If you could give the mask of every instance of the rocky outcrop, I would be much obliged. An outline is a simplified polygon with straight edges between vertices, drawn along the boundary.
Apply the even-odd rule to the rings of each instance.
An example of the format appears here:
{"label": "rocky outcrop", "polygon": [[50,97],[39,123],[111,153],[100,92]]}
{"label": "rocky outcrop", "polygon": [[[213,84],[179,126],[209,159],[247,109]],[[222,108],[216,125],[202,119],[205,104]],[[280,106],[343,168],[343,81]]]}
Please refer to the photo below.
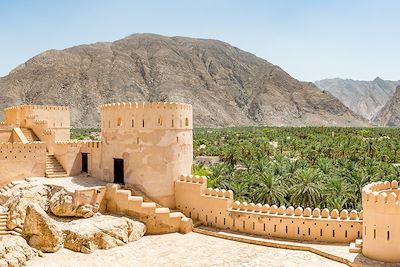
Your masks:
{"label": "rocky outcrop", "polygon": [[142,237],[146,233],[146,228],[143,223],[124,217],[118,217],[107,215],[98,215],[91,218],[75,220],[63,226],[64,230],[63,231],[65,235],[64,247],[74,251],[85,253],[91,253],[96,249],[109,249],[117,246],[121,246],[133,241],[135,241]]}
{"label": "rocky outcrop", "polygon": [[54,215],[64,217],[82,217],[86,218],[91,217],[97,212],[98,212],[100,207],[97,203],[93,205],[91,204],[78,205],[74,198],[74,193],[69,191],[62,189],[51,196],[49,203],[50,210]]}
{"label": "rocky outcrop", "polygon": [[9,211],[7,223],[7,227],[12,230],[17,227],[22,227],[25,220],[26,211],[29,204],[38,204],[43,210],[47,211],[49,207],[49,198],[51,193],[51,189],[49,186],[41,185],[27,185],[24,187],[18,188],[11,191],[10,195],[4,204],[4,205]]}
{"label": "rocky outcrop", "polygon": [[63,50],[50,50],[34,57],[12,71],[7,76],[0,78],[0,109],[17,104],[46,104],[71,106],[72,125],[76,127],[99,127],[99,117],[98,106],[104,103],[130,101],[142,101],[185,102],[193,105],[194,123],[195,127],[221,127],[249,125],[295,126],[316,125],[359,126],[366,125],[365,121],[354,114],[337,99],[327,92],[321,92],[314,84],[297,81],[279,67],[264,60],[221,41],[180,37],[169,37],[152,34],[136,34],[111,43],[100,43],[78,46]]}
{"label": "rocky outcrop", "polygon": [[25,221],[22,233],[29,245],[44,252],[55,252],[60,249],[63,245],[63,233],[61,228],[57,222],[50,218],[42,208],[37,204],[31,204],[27,206],[26,213]]}
{"label": "rocky outcrop", "polygon": [[400,126],[400,86],[398,86],[394,95],[393,96],[379,112],[374,118],[373,121],[380,126],[386,126],[393,127]]}
{"label": "rocky outcrop", "polygon": [[322,90],[327,91],[340,100],[345,105],[357,114],[369,120],[373,119],[384,105],[388,102],[395,92],[396,85],[400,85],[400,81],[394,81],[384,80],[378,77],[371,81],[360,81],[356,80],[335,78],[336,79],[326,79],[314,82]]}
{"label": "rocky outcrop", "polygon": [[35,249],[30,247],[27,243],[22,237],[18,236],[7,235],[0,238],[0,267],[12,267],[23,266],[29,260],[36,256],[41,256],[42,254],[41,252]]}

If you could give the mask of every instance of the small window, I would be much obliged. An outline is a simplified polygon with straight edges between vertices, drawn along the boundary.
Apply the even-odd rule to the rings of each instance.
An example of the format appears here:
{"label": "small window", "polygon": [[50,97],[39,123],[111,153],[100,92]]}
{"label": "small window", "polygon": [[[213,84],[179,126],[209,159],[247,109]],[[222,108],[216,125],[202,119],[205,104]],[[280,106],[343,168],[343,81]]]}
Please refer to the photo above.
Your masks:
{"label": "small window", "polygon": [[176,142],[179,143],[179,137],[176,137]]}
{"label": "small window", "polygon": [[109,119],[108,127],[111,128],[111,121]]}
{"label": "small window", "polygon": [[185,118],[185,126],[189,126],[189,119],[187,118]]}
{"label": "small window", "polygon": [[174,127],[174,120],[172,120],[172,125],[171,123],[173,129]]}
{"label": "small window", "polygon": [[163,122],[161,117],[159,117],[158,120],[158,125],[161,126],[162,126]]}
{"label": "small window", "polygon": [[118,118],[117,123],[118,128],[119,127],[123,125],[123,123],[122,118]]}
{"label": "small window", "polygon": [[145,125],[145,122],[143,118],[142,122],[142,126],[144,129]]}
{"label": "small window", "polygon": [[134,128],[134,120],[132,118],[131,123],[131,127]]}

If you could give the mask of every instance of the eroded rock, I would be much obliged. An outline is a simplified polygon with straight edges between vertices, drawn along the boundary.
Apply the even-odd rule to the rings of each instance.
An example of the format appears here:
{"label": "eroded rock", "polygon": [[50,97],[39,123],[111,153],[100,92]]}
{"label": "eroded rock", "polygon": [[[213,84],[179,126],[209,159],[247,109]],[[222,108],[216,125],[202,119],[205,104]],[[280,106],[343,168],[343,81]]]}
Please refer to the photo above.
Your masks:
{"label": "eroded rock", "polygon": [[25,239],[19,236],[6,235],[0,237],[0,267],[8,267],[21,266],[25,264],[29,260],[36,256],[42,256],[41,252],[29,246],[25,240]]}
{"label": "eroded rock", "polygon": [[74,193],[68,191],[62,188],[61,190],[53,194],[49,202],[50,210],[54,215],[63,217],[67,216],[82,217],[87,218],[92,216],[99,211],[99,205],[97,204],[92,205],[90,204],[78,205],[74,198]]}
{"label": "eroded rock", "polygon": [[10,194],[7,200],[4,205],[9,211],[7,223],[7,227],[11,229],[18,227],[22,227],[25,220],[26,210],[27,206],[34,203],[39,205],[43,210],[47,211],[49,206],[49,199],[51,192],[51,187],[44,185],[33,185],[29,186],[23,187],[17,189],[13,189],[9,194]]}
{"label": "eroded rock", "polygon": [[97,215],[91,218],[75,220],[63,226],[64,230],[63,231],[65,236],[64,247],[78,252],[87,253],[91,253],[96,249],[109,249],[117,246],[121,246],[133,241],[140,239],[146,233],[146,227],[143,223],[124,217],[118,217],[107,215]]}
{"label": "eroded rock", "polygon": [[26,239],[29,245],[44,252],[54,252],[58,250],[62,247],[63,243],[63,233],[61,228],[59,224],[48,216],[41,206],[37,204],[29,204],[26,209],[26,215],[24,224],[23,229],[23,235]]}

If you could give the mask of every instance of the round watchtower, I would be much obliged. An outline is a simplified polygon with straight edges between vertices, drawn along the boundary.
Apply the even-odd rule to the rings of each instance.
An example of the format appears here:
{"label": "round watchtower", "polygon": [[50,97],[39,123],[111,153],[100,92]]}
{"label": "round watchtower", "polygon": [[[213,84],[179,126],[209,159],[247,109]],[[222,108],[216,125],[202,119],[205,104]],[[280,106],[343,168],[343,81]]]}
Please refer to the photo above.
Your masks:
{"label": "round watchtower", "polygon": [[362,252],[366,257],[377,260],[388,262],[400,262],[400,191],[397,181],[387,182],[378,182],[370,184],[364,187],[362,201],[364,213],[363,222],[363,239]]}
{"label": "round watchtower", "polygon": [[103,177],[110,181],[120,182],[134,186],[150,198],[162,205],[173,208],[175,207],[174,190],[174,182],[182,173],[191,173],[193,159],[192,136],[193,123],[192,118],[192,106],[187,104],[171,103],[114,103],[101,106],[102,148],[102,163]]}

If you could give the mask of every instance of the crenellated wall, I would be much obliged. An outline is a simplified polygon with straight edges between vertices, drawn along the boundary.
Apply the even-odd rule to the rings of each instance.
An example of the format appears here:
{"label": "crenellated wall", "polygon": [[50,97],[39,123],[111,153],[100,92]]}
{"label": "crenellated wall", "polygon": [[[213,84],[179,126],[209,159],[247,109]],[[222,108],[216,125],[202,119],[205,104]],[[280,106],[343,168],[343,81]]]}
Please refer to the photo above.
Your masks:
{"label": "crenellated wall", "polygon": [[5,124],[12,125],[23,128],[31,128],[42,141],[41,137],[43,130],[49,130],[54,131],[54,141],[65,141],[70,139],[70,112],[69,107],[64,106],[30,105],[21,105],[19,106],[15,106],[4,109],[4,120]]}
{"label": "crenellated wall", "polygon": [[185,215],[206,225],[224,229],[228,229],[246,233],[297,240],[332,242],[350,242],[362,237],[362,218],[363,214],[353,210],[349,213],[346,209],[341,211],[324,209],[323,210],[317,209],[312,210],[308,208],[281,207],[250,203],[246,203],[234,202],[232,191],[207,188],[207,179],[204,177],[199,177],[187,175],[181,175],[179,181],[175,181],[175,196],[177,208],[182,211]]}
{"label": "crenellated wall", "polygon": [[45,172],[46,160],[46,145],[41,142],[34,142],[29,144],[15,143],[0,143],[0,186],[10,183],[11,181],[23,179],[27,177],[40,176],[44,176]]}
{"label": "crenellated wall", "polygon": [[174,181],[183,173],[190,173],[193,161],[192,128],[192,109],[191,105],[175,103],[115,103],[101,106],[102,143],[101,172],[97,177],[109,182],[114,182],[114,159],[123,159],[125,183],[135,186],[150,198],[167,207],[174,208],[175,204],[174,195]]}
{"label": "crenellated wall", "polygon": [[377,260],[389,262],[400,262],[400,191],[397,181],[387,182],[376,182],[368,185],[363,188],[363,193],[362,200],[364,212],[363,233],[363,242],[362,253],[368,257]]}
{"label": "crenellated wall", "polygon": [[67,174],[71,176],[79,175],[82,170],[82,153],[88,153],[88,174],[94,177],[100,177],[101,173],[101,156],[102,144],[100,141],[82,140],[70,140],[72,141],[55,142],[53,149],[54,155],[63,167]]}

